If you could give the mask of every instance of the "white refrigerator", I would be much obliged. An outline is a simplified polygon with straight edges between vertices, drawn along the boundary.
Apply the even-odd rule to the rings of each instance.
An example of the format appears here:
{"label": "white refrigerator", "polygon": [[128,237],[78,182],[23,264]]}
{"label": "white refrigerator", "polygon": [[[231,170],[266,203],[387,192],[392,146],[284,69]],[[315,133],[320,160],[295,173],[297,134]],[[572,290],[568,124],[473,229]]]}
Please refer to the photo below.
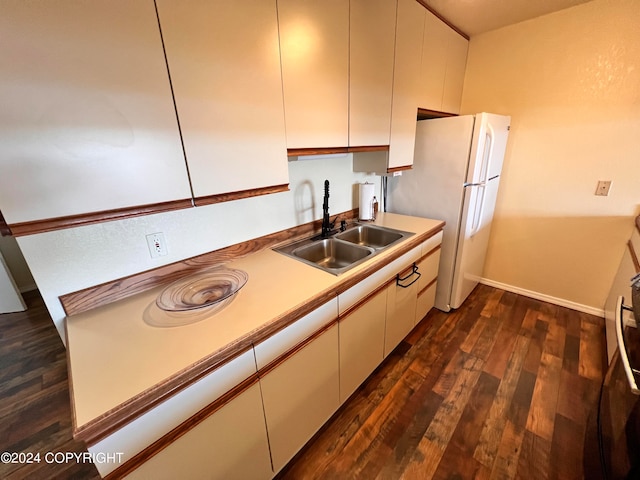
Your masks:
{"label": "white refrigerator", "polygon": [[435,305],[439,309],[446,312],[458,308],[476,286],[482,277],[491,224],[496,201],[510,124],[510,117],[486,113],[433,119],[418,121],[413,169],[387,180],[386,210],[390,212],[445,220]]}

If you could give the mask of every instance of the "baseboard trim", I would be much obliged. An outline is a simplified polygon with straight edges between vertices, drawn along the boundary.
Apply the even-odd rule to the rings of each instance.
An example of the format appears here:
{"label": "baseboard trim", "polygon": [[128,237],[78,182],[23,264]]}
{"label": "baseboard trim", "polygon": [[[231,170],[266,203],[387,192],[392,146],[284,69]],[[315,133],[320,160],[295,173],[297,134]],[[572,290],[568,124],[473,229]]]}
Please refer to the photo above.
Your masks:
{"label": "baseboard trim", "polygon": [[481,278],[480,283],[493,287],[539,300],[581,312],[604,318],[604,309],[600,309],[586,305],[581,304],[564,299],[559,298],[533,291],[485,278]]}

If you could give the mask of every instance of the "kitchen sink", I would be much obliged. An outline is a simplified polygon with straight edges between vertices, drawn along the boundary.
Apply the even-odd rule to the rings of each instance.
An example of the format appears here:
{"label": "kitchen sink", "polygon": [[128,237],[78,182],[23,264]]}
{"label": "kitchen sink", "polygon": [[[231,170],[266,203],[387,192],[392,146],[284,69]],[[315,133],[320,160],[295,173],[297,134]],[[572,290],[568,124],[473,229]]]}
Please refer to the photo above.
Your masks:
{"label": "kitchen sink", "polygon": [[344,232],[340,232],[329,238],[321,238],[317,236],[300,240],[273,249],[278,252],[330,273],[338,275],[360,264],[401,240],[415,234],[411,233],[372,225],[354,224]]}
{"label": "kitchen sink", "polygon": [[356,244],[370,247],[376,249],[384,248],[403,238],[406,232],[402,232],[368,225],[357,225],[357,226],[337,235],[336,238]]}
{"label": "kitchen sink", "polygon": [[292,253],[294,256],[318,266],[322,269],[339,271],[356,264],[375,252],[372,248],[358,246],[347,242],[343,242],[334,238],[329,238],[316,241],[308,245],[296,248]]}

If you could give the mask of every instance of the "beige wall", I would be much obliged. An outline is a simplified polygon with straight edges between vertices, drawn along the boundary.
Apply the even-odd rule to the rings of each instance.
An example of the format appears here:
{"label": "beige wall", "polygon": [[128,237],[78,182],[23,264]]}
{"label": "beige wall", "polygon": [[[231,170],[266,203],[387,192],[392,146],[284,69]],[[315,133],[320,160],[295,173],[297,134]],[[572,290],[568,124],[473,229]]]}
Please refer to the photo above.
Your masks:
{"label": "beige wall", "polygon": [[[512,115],[512,126],[484,276],[491,281],[558,299],[563,303],[602,309],[626,242],[632,231],[632,217],[640,211],[640,0],[596,0],[589,3],[471,38],[461,113],[485,111]],[[609,197],[593,196],[599,179],[614,181]]]}

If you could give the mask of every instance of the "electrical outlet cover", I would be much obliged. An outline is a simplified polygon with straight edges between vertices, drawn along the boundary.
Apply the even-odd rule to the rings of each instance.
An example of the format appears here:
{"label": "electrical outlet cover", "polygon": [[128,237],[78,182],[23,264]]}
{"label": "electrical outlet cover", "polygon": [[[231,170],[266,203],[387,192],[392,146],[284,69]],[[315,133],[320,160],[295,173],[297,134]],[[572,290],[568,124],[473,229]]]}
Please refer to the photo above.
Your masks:
{"label": "electrical outlet cover", "polygon": [[164,236],[162,232],[146,235],[146,238],[151,258],[155,258],[167,255],[167,249],[165,240]]}

